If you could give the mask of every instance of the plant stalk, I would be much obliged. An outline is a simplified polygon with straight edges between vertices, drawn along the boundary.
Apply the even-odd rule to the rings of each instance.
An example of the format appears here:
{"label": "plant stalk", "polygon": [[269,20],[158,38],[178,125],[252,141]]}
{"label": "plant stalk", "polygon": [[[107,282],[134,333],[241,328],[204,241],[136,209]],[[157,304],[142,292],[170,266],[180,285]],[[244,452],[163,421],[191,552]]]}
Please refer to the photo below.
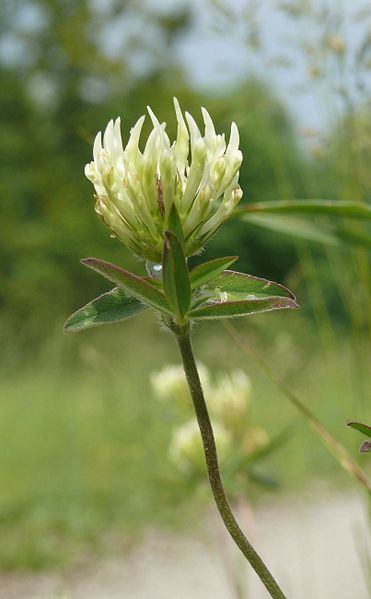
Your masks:
{"label": "plant stalk", "polygon": [[227,529],[235,542],[263,583],[273,599],[287,599],[263,561],[245,536],[238,524],[228,503],[220,476],[215,440],[211,423],[204,397],[191,343],[190,335],[188,326],[181,327],[171,326],[176,336],[196,415],[201,435],[209,480],[217,507]]}

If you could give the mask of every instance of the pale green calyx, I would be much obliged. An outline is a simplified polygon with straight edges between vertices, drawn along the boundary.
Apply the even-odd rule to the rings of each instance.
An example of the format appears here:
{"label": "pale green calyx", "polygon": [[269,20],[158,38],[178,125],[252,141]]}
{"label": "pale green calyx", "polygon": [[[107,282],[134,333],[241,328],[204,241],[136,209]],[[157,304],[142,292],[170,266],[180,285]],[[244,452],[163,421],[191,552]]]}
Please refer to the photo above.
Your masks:
{"label": "pale green calyx", "polygon": [[109,122],[102,139],[101,132],[96,136],[93,151],[94,160],[85,166],[85,174],[94,185],[96,193],[96,211],[114,236],[118,238],[136,254],[144,259],[156,262],[161,261],[162,256],[164,232],[168,227],[168,219],[173,202],[178,212],[183,231],[185,252],[187,256],[196,253],[230,215],[242,196],[242,192],[238,184],[239,167],[242,161],[242,154],[239,148],[239,134],[236,124],[232,123],[228,146],[223,135],[216,134],[212,120],[208,112],[202,107],[205,132],[203,137],[192,115],[187,113],[183,116],[178,101],[174,99],[175,110],[178,126],[176,141],[171,144],[166,132],[166,123],[160,123],[150,108],[148,110],[153,126],[142,153],[139,147],[139,139],[145,116],[140,118],[131,130],[127,146],[123,147],[120,126],[120,118]]}

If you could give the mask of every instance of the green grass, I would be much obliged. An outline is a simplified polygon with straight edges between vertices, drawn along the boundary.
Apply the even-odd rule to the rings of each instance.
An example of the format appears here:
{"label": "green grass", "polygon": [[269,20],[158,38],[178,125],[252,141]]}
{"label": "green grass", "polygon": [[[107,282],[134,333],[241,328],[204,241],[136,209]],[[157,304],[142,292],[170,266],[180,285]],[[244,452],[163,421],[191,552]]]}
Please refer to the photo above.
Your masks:
{"label": "green grass", "polygon": [[[159,334],[158,324],[149,313],[139,320],[75,336],[53,336],[40,354],[22,366],[2,371],[0,394],[0,567],[8,569],[54,567],[71,562],[87,552],[107,550],[114,539],[120,545],[128,543],[149,525],[183,525],[188,522],[187,505],[192,499],[188,488],[167,460],[167,446],[174,423],[163,406],[152,398],[148,378],[150,372],[166,363],[178,363],[174,341],[167,334]],[[349,343],[341,339],[330,353],[323,353],[305,320],[298,318],[290,323],[289,315],[257,317],[242,326],[244,335],[264,352],[272,367],[283,376],[338,439],[344,442],[355,457],[362,438],[345,427],[346,418],[371,418],[370,409],[354,400],[349,362]],[[280,474],[283,489],[299,489],[315,479],[324,479],[333,485],[352,484],[321,443],[277,389],[268,381],[253,362],[234,345],[221,326],[207,324],[195,330],[196,355],[212,369],[242,367],[251,375],[253,386],[253,419],[274,434],[289,425],[294,433],[290,442],[267,461],[267,469]],[[192,508],[200,514],[202,504],[195,501]],[[254,490],[254,500],[259,501],[263,495]],[[365,455],[362,463],[370,462]]]}

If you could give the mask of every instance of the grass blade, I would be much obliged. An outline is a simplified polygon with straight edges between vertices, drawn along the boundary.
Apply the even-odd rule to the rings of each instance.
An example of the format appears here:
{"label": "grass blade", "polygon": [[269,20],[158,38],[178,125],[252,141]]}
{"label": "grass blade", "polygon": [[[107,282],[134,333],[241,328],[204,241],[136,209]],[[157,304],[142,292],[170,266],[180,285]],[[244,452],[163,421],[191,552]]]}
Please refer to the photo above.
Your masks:
{"label": "grass blade", "polygon": [[364,202],[328,200],[292,200],[288,201],[278,201],[260,202],[240,207],[234,212],[235,217],[244,214],[261,213],[299,215],[322,215],[361,219],[365,219],[371,221],[371,205]]}

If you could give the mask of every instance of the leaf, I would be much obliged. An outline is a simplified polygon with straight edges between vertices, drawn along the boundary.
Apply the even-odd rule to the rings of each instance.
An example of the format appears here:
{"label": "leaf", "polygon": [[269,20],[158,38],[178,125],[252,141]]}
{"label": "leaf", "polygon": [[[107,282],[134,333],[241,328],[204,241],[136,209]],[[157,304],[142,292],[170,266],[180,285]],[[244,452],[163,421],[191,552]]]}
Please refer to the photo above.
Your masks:
{"label": "leaf", "polygon": [[370,438],[371,438],[371,426],[355,421],[348,420],[346,424],[352,428],[360,432],[366,436]]}
{"label": "leaf", "polygon": [[204,304],[211,299],[212,299],[212,297],[206,293],[204,293],[202,289],[202,293],[198,295],[194,294],[192,297],[191,305],[191,309],[194,309]]}
{"label": "leaf", "polygon": [[102,325],[122,321],[135,315],[146,309],[146,305],[134,298],[129,298],[119,287],[103,294],[90,302],[70,316],[64,326],[65,332],[75,332]]}
{"label": "leaf", "polygon": [[263,299],[256,299],[237,301],[226,301],[214,302],[190,311],[189,316],[192,319],[210,319],[231,318],[239,316],[245,316],[254,313],[265,312],[274,310],[299,307],[295,300],[291,298],[277,297],[270,297]]}
{"label": "leaf", "polygon": [[195,288],[205,284],[218,276],[226,269],[230,267],[238,258],[237,256],[229,256],[227,257],[219,258],[211,260],[207,262],[201,264],[192,269],[190,273],[191,287]]}
{"label": "leaf", "polygon": [[210,285],[206,285],[203,289],[211,298],[206,305],[191,309],[190,318],[224,318],[247,315],[253,313],[288,308],[298,308],[294,294],[284,286],[266,279],[242,273],[227,270],[213,280]]}
{"label": "leaf", "polygon": [[314,215],[324,215],[371,220],[371,205],[364,202],[328,200],[290,200],[286,201],[273,201],[250,204],[238,208],[234,213],[235,217],[243,214],[260,213],[274,213],[294,215],[301,215],[305,214]]}
{"label": "leaf", "polygon": [[191,288],[186,260],[184,254],[181,244],[173,233],[166,231],[165,236],[163,256],[163,285],[166,297],[170,306],[180,321],[184,321],[184,317],[187,313],[191,302]]}
{"label": "leaf", "polygon": [[[143,276],[145,277],[141,277],[141,279],[149,284],[154,287],[162,291],[163,289],[162,280],[149,276]],[[162,267],[161,269],[161,277],[162,275]]]}
{"label": "leaf", "polygon": [[100,259],[92,258],[81,259],[81,263],[97,272],[126,291],[129,295],[141,300],[152,307],[168,314],[173,314],[167,303],[166,299],[162,292],[155,287],[150,283],[144,277],[140,277],[118,266]]}
{"label": "leaf", "polygon": [[168,231],[174,234],[177,239],[183,248],[184,246],[184,236],[182,227],[178,212],[176,208],[174,201],[169,212],[167,227]]}
{"label": "leaf", "polygon": [[205,292],[212,296],[213,299],[219,299],[224,296],[224,301],[237,300],[249,300],[264,299],[273,297],[287,297],[295,300],[294,294],[284,286],[278,283],[259,277],[243,273],[227,270],[213,280],[211,284],[205,286]]}

